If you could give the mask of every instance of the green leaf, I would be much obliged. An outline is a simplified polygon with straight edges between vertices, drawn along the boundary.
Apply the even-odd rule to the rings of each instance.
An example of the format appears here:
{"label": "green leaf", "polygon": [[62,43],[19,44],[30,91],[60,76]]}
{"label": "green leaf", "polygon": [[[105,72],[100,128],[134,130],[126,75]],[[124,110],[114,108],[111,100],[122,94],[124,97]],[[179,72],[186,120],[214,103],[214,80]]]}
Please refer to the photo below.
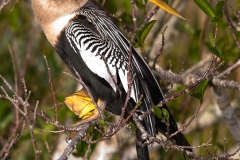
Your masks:
{"label": "green leaf", "polygon": [[141,40],[142,44],[143,44],[148,34],[154,25],[156,21],[157,20],[154,20],[149,22],[143,27],[141,32],[142,32],[141,36]]}
{"label": "green leaf", "polygon": [[9,22],[11,29],[13,29],[15,32],[18,28],[19,30],[18,26],[19,28],[19,13],[20,15],[18,8],[14,8],[10,13],[7,19]]}
{"label": "green leaf", "polygon": [[201,82],[198,86],[195,92],[196,93],[190,94],[190,95],[195,98],[198,98],[196,99],[200,100],[201,104],[203,100],[204,93],[208,84],[209,80],[205,80]]}
{"label": "green leaf", "polygon": [[88,147],[88,144],[86,142],[82,141],[81,140],[78,144],[77,142],[76,152],[73,152],[72,154],[77,157],[84,156],[87,151]]}
{"label": "green leaf", "polygon": [[169,121],[169,112],[164,108],[160,108],[162,109],[163,117],[163,118],[167,120],[168,123]]}
{"label": "green leaf", "polygon": [[221,44],[220,47],[220,54],[223,59],[223,55],[225,48],[225,42]]}
{"label": "green leaf", "polygon": [[88,130],[87,132],[90,134],[92,134],[94,131],[94,127],[92,125]]}
{"label": "green leaf", "polygon": [[137,42],[135,43],[138,44],[133,46],[137,46],[142,47],[143,45],[141,41],[141,34],[142,34],[141,30],[138,30],[136,33],[136,38]]}
{"label": "green leaf", "polygon": [[210,22],[212,23],[216,23],[217,24],[221,22],[222,20],[222,19],[218,17],[214,17],[212,21]]}
{"label": "green leaf", "polygon": [[192,94],[189,94],[193,97],[197,99],[201,102],[203,101],[203,98],[201,93],[198,93],[196,92]]}
{"label": "green leaf", "polygon": [[132,42],[132,43],[135,48],[139,48],[140,46],[138,42]]}
{"label": "green leaf", "polygon": [[143,5],[142,0],[134,0],[135,3],[138,9],[143,10],[147,9],[146,8],[146,3],[144,4]]}
{"label": "green leaf", "polygon": [[153,21],[148,22],[142,29],[137,31],[136,34],[136,38],[137,42],[135,42],[139,45],[133,45],[136,46],[143,47],[144,42],[148,34],[152,28],[156,21],[157,20],[153,20]]}
{"label": "green leaf", "polygon": [[131,129],[135,132],[137,128],[135,124],[131,122],[130,123]]}
{"label": "green leaf", "polygon": [[214,19],[214,17],[218,17],[217,16],[213,9],[207,0],[194,0],[194,1],[198,6],[206,15],[212,19]]}
{"label": "green leaf", "polygon": [[102,127],[106,127],[106,125],[103,119],[99,120],[98,124],[102,126]]}
{"label": "green leaf", "polygon": [[215,55],[221,59],[222,59],[222,55],[221,54],[217,49],[218,48],[212,47],[209,48],[210,52],[211,52]]}
{"label": "green leaf", "polygon": [[155,106],[153,106],[153,109],[156,116],[161,119],[163,118],[161,109],[159,107]]}
{"label": "green leaf", "polygon": [[225,3],[225,1],[219,1],[216,6],[215,8],[215,12],[217,16],[217,17],[222,18],[222,10]]}
{"label": "green leaf", "polygon": [[140,100],[137,105],[139,107],[142,103]]}

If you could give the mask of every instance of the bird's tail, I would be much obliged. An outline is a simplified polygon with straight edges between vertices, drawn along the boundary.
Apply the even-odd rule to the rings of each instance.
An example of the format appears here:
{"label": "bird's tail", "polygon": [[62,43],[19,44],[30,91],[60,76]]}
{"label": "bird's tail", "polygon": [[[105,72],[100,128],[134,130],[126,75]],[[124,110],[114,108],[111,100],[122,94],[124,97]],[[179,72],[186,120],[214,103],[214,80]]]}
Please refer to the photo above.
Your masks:
{"label": "bird's tail", "polygon": [[[168,129],[166,123],[163,122],[163,119],[158,118],[153,112],[152,114],[147,117],[142,123],[146,130],[153,136],[156,136],[154,135],[159,133],[159,132],[166,136],[167,131]],[[157,105],[156,101],[154,104],[152,97],[152,93],[149,92],[149,87],[144,80],[140,79],[139,88],[139,92],[145,95],[142,101],[143,102],[141,106],[140,105],[140,110],[145,111],[151,109],[153,105]],[[169,125],[169,135],[174,133],[178,131],[178,128],[176,123],[166,104],[164,104],[163,107],[164,108],[168,111],[169,117],[168,121]],[[180,132],[170,139],[172,141],[176,144],[182,146],[190,146],[190,145],[187,140],[181,132]],[[142,156],[141,154],[145,155],[144,154],[147,149],[147,145],[146,148],[138,148],[138,145],[137,147],[137,151],[140,151],[139,155]],[[140,139],[141,139],[141,134],[138,130],[137,134],[137,138]],[[161,92],[161,95],[157,95],[160,97],[158,98],[164,100],[164,98]],[[192,149],[188,148],[190,149],[185,149],[187,150],[191,152],[192,152]]]}
{"label": "bird's tail", "polygon": [[[151,110],[154,105],[156,105],[165,99],[157,81],[153,75],[150,69],[143,59],[138,54],[134,48],[133,50],[133,60],[135,68],[131,68],[136,71],[132,74],[137,73],[134,80],[135,88],[135,93],[137,93],[137,97],[139,97],[143,94],[142,104],[138,109],[142,111],[144,111]],[[148,132],[149,133],[153,136],[154,136],[160,132],[166,136],[167,131],[167,127],[165,123],[153,113],[148,116],[142,121],[142,124]],[[183,146],[190,146],[188,142],[181,132],[180,134],[180,132],[170,139],[170,140],[174,142],[175,144]],[[169,115],[169,134],[175,133],[178,129],[177,125],[174,119],[167,106],[168,105],[163,105],[163,109],[164,108],[168,111]],[[145,148],[139,149],[137,145],[137,151],[140,151],[139,155],[146,153],[147,149]],[[140,131],[137,131],[137,137],[140,141],[141,143],[141,135]],[[190,149],[185,149],[191,151],[193,151]]]}
{"label": "bird's tail", "polygon": [[[137,156],[138,160],[148,160],[150,159],[149,156],[148,146],[146,144],[144,147],[140,146],[137,142],[136,144],[136,148]],[[137,128],[136,133],[136,139],[141,142],[141,134],[139,130]]]}
{"label": "bird's tail", "polygon": [[[178,133],[169,140],[173,141],[176,144],[182,146],[190,146],[190,145],[187,140],[181,132]],[[163,105],[163,109],[164,108],[168,111],[169,115],[169,133],[168,133],[169,135],[174,133],[178,131],[178,128],[176,123],[174,119],[166,105]],[[161,133],[166,136],[167,131],[167,127],[165,123],[161,121],[163,120],[161,119],[159,119],[156,115],[155,117],[155,126],[158,133],[160,132]],[[188,148],[190,149],[185,149],[187,150],[191,152],[192,152],[192,149]]]}

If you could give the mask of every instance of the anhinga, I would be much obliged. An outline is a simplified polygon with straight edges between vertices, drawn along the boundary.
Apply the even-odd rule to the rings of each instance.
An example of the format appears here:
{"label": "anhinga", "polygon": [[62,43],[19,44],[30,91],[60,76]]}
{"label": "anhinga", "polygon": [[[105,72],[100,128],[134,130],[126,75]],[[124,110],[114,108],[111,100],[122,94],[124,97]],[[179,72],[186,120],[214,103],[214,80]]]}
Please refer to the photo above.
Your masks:
{"label": "anhinga", "polygon": [[[143,111],[147,111],[164,99],[163,94],[155,78],[147,65],[133,47],[132,50],[132,57],[130,65],[130,70],[128,70],[128,61],[130,50],[129,42],[122,32],[114,23],[102,7],[93,0],[32,0],[32,4],[35,15],[49,41],[58,53],[70,70],[75,76],[80,75],[82,80],[88,88],[96,101],[100,100],[106,102],[106,109],[111,112],[117,115],[121,114],[128,91],[128,72],[134,77],[130,97],[127,109],[128,112],[134,107],[139,100],[139,96],[143,95],[142,103],[139,109]],[[142,123],[148,132],[154,136],[159,132],[166,133],[167,127],[157,116],[152,113],[143,120]],[[147,146],[141,147],[137,144],[137,153],[139,159],[149,159],[148,150]],[[189,145],[183,134],[179,133],[171,139],[177,144],[184,146],[189,146]],[[165,103],[163,106],[169,113],[170,134],[176,132],[178,128],[175,121],[169,111]],[[163,7],[168,7],[170,6],[159,4],[162,0],[150,0],[154,3]],[[137,130],[137,136],[138,140],[143,141],[141,138],[141,133]],[[172,11],[174,12],[171,8],[167,8]]]}

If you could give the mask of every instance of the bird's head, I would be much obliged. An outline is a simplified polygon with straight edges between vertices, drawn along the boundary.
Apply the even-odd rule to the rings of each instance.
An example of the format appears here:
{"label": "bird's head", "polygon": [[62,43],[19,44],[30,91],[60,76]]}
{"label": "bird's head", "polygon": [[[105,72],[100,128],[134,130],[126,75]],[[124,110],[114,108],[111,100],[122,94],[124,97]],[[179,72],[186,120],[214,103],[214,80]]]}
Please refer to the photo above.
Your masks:
{"label": "bird's head", "polygon": [[52,45],[55,46],[56,42],[56,40],[58,36],[67,24],[71,18],[75,16],[74,12],[86,4],[88,0],[32,0],[32,7],[36,18],[39,23],[44,31],[47,38]]}
{"label": "bird's head", "polygon": [[55,18],[56,19],[63,16],[71,14],[74,12],[86,3],[89,0],[32,0],[32,7],[34,11],[36,17],[39,22],[46,21],[50,21]]}

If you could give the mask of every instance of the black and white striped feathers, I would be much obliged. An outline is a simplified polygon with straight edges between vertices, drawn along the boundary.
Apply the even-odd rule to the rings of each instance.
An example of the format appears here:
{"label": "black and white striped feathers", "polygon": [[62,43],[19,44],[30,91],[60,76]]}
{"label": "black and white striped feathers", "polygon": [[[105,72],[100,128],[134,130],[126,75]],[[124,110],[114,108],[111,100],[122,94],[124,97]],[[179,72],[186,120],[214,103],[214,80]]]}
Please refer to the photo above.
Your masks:
{"label": "black and white striped feathers", "polygon": [[[117,87],[115,82],[117,81],[117,74],[118,74],[123,84],[125,89],[127,90],[127,58],[122,55],[121,51],[114,43],[114,42],[101,36],[82,24],[78,22],[73,22],[72,20],[66,30],[66,35],[70,44],[73,48],[76,54],[80,54],[83,60],[88,67],[91,71],[107,81],[111,86],[115,92]],[[133,95],[132,98],[137,99]]]}

